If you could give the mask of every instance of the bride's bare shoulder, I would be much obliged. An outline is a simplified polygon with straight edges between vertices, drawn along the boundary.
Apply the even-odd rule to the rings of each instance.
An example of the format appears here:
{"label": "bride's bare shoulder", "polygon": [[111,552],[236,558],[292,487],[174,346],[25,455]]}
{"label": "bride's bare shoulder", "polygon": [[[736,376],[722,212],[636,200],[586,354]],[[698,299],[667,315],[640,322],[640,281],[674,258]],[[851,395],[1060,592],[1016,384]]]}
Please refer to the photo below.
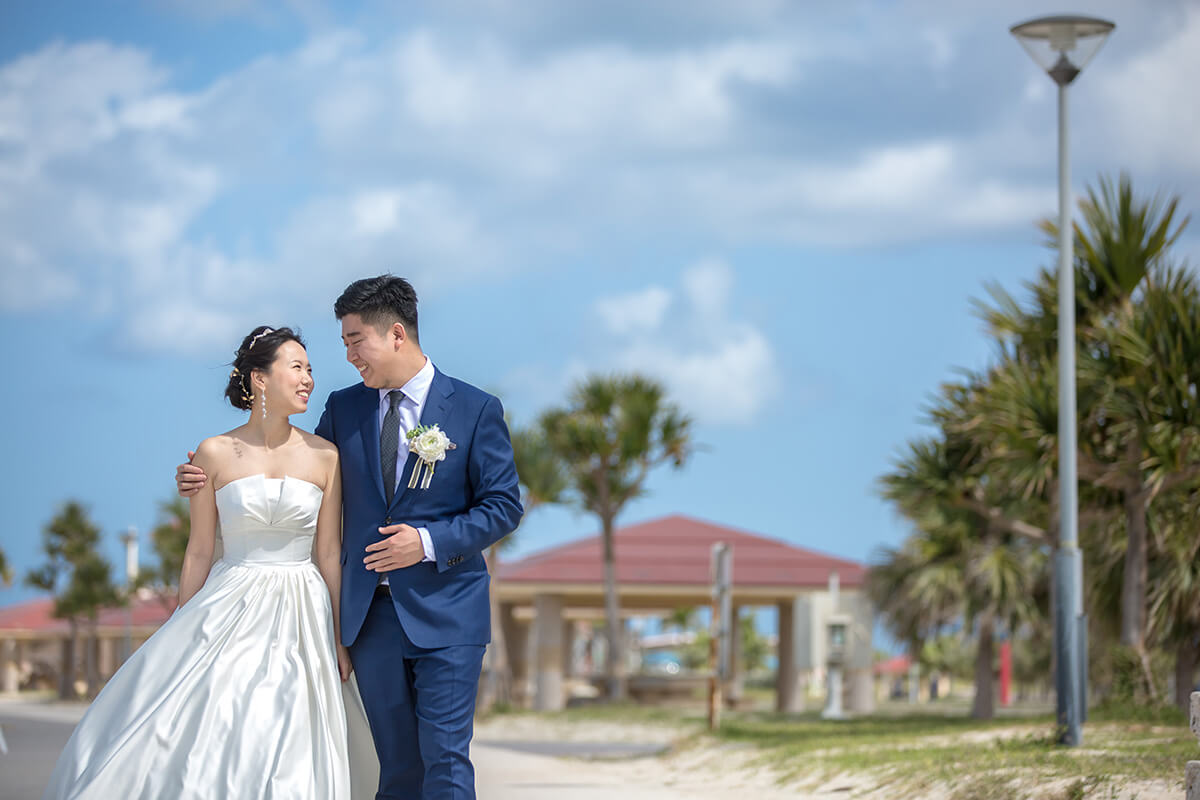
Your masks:
{"label": "bride's bare shoulder", "polygon": [[318,468],[324,477],[321,481],[313,481],[328,491],[330,482],[338,471],[339,466],[338,457],[338,450],[336,445],[320,436],[298,429],[305,445],[315,457],[316,463],[320,464]]}
{"label": "bride's bare shoulder", "polygon": [[336,445],[328,440],[314,433],[312,433],[296,428],[306,445],[311,448],[320,452],[330,454],[335,457],[338,451]]}
{"label": "bride's bare shoulder", "polygon": [[194,463],[206,469],[210,467],[219,467],[230,460],[239,456],[239,451],[245,447],[245,443],[240,435],[240,429],[234,429],[224,433],[209,437],[200,442],[195,451]]}

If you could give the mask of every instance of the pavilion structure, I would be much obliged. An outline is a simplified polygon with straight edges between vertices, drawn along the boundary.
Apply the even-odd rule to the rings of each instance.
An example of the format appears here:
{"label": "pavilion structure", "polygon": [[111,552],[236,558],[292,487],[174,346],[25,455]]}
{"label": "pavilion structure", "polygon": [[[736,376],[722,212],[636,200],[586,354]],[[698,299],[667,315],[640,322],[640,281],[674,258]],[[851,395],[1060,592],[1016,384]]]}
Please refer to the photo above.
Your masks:
{"label": "pavilion structure", "polygon": [[[823,697],[829,623],[840,622],[846,634],[844,667],[846,708],[853,713],[870,711],[874,704],[872,673],[874,612],[864,592],[865,566],[853,561],[824,554],[775,539],[679,514],[622,527],[615,532],[616,575],[623,618],[669,614],[678,607],[709,606],[712,596],[711,555],[714,543],[725,543],[732,547],[734,620],[742,608],[772,606],[778,610],[776,708],[782,711],[803,711],[807,695]],[[572,675],[578,621],[604,619],[602,539],[599,535],[554,547],[510,563],[502,562],[493,583],[516,687],[532,687],[519,699],[541,711],[565,707],[568,681],[582,676]],[[735,647],[733,694],[741,680]]]}
{"label": "pavilion structure", "polygon": [[[70,630],[68,621],[53,617],[54,599],[44,597],[0,609],[0,692],[13,692],[30,685],[57,685],[65,661]],[[86,647],[95,647],[94,658],[101,681],[107,680],[128,656],[127,647],[132,652],[154,633],[176,608],[174,598],[162,598],[147,589],[136,595],[129,608],[108,608],[99,610],[94,630],[90,624],[81,624],[73,674],[81,675],[87,658]]]}

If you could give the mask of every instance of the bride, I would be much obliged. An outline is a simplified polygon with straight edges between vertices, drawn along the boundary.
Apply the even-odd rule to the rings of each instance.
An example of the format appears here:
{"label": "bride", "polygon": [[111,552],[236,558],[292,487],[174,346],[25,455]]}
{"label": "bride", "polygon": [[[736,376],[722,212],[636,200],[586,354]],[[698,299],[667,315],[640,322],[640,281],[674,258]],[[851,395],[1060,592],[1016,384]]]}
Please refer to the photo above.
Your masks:
{"label": "bride", "polygon": [[341,531],[341,489],[337,448],[327,440],[291,426],[289,416],[306,411],[314,383],[304,344],[291,329],[260,326],[246,336],[237,352],[225,395],[235,407],[251,412],[245,425],[200,443],[194,460],[211,478],[191,501],[191,530],[179,584],[179,609],[115,674],[78,724],[56,765],[43,799],[145,800],[194,798],[334,800],[374,796],[378,767],[348,654],[338,637]]}

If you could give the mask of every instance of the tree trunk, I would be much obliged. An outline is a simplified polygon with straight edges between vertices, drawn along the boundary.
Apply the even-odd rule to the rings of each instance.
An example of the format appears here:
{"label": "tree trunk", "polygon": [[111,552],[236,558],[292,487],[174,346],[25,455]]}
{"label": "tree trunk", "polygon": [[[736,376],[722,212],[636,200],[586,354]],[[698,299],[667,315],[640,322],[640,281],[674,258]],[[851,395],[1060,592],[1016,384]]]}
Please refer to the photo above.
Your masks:
{"label": "tree trunk", "polygon": [[1175,665],[1175,704],[1187,714],[1190,704],[1190,695],[1196,685],[1196,673],[1197,667],[1200,663],[1200,642],[1194,636],[1191,641],[1184,639],[1177,645]]}
{"label": "tree trunk", "polygon": [[611,516],[604,516],[602,520],[603,528],[605,601],[607,650],[606,655],[606,675],[609,699],[615,701],[625,698],[625,679],[623,666],[623,638],[615,569],[614,521]]}
{"label": "tree trunk", "polygon": [[971,716],[976,719],[992,719],[994,715],[994,646],[995,622],[993,612],[987,611],[980,614],[977,633],[978,645],[975,669],[975,695],[972,707]]}
{"label": "tree trunk", "polygon": [[85,647],[85,668],[86,692],[88,699],[93,698],[98,694],[100,686],[100,679],[98,665],[99,640],[98,633],[98,623],[97,619],[90,619],[88,627],[88,635]]}
{"label": "tree trunk", "polygon": [[1157,693],[1145,646],[1146,600],[1148,577],[1148,551],[1147,510],[1150,494],[1143,485],[1137,489],[1123,491],[1127,533],[1127,547],[1124,564],[1121,604],[1121,644],[1132,649],[1142,666],[1144,687],[1152,701],[1158,699]]}
{"label": "tree trunk", "polygon": [[495,589],[497,582],[499,554],[497,545],[493,545],[487,551],[486,555],[488,570],[491,576],[491,589],[489,593],[491,628],[492,633],[486,656],[486,668],[483,675],[484,683],[481,689],[477,708],[482,711],[489,711],[497,704],[511,705],[512,699],[511,687],[512,683],[511,665],[507,656],[507,646],[500,614],[500,608]]}
{"label": "tree trunk", "polygon": [[60,698],[66,700],[75,699],[76,695],[75,688],[75,667],[78,649],[78,623],[72,618],[69,622],[69,634],[63,645],[62,662],[59,691]]}

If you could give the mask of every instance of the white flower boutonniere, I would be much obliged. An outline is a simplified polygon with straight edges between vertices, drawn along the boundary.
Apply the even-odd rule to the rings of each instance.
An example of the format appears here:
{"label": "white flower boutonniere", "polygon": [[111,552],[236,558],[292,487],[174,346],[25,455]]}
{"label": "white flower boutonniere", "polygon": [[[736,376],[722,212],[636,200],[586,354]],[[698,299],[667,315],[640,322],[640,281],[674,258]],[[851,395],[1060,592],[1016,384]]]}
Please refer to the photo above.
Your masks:
{"label": "white flower boutonniere", "polygon": [[414,466],[407,488],[429,488],[436,463],[445,459],[446,452],[457,447],[436,424],[430,427],[420,426],[407,432],[406,437],[410,451],[417,454],[418,460]]}

